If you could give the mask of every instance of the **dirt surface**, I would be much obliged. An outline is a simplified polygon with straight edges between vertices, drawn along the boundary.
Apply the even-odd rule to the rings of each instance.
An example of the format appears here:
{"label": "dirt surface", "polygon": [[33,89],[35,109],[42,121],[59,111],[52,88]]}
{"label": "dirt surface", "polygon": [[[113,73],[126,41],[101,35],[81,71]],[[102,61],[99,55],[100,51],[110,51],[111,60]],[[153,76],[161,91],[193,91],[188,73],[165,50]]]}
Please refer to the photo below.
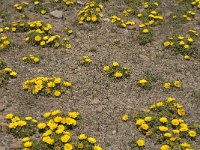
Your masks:
{"label": "dirt surface", "polygon": [[[137,39],[138,31],[118,28],[109,21],[105,19],[97,24],[86,24],[81,26],[74,23],[76,21],[78,11],[84,6],[80,5],[76,5],[65,11],[62,19],[55,19],[48,14],[46,15],[35,14],[31,12],[29,21],[40,20],[52,24],[55,33],[65,37],[63,29],[66,25],[74,30],[75,34],[70,37],[72,49],[58,48],[60,49],[48,48],[39,48],[26,43],[23,39],[27,33],[8,33],[7,35],[14,44],[9,50],[0,53],[0,57],[4,59],[9,67],[12,67],[18,74],[17,78],[10,80],[7,84],[0,87],[0,104],[3,108],[0,113],[3,116],[8,113],[16,113],[30,115],[39,118],[44,112],[56,109],[60,109],[65,112],[76,110],[80,113],[83,119],[75,130],[78,133],[83,132],[95,137],[100,145],[107,150],[131,150],[129,142],[134,138],[140,135],[133,122],[124,123],[121,119],[122,115],[126,113],[133,114],[148,107],[153,103],[157,102],[164,99],[169,96],[175,97],[179,103],[183,104],[184,108],[186,109],[188,121],[196,123],[200,122],[200,97],[193,95],[200,92],[200,58],[192,58],[188,61],[184,60],[181,55],[176,55],[172,52],[163,49],[163,42],[167,35],[178,34],[191,28],[199,30],[198,21],[193,21],[186,24],[179,25],[169,24],[166,20],[162,25],[155,27],[155,40],[151,43],[144,46],[139,45]],[[23,91],[21,88],[24,81],[39,76],[51,76],[60,77],[73,83],[72,90],[59,98],[39,96],[35,96]],[[111,64],[113,61],[117,61],[121,64],[130,68],[131,74],[130,78],[119,80],[115,80],[106,76],[102,71],[102,66]],[[109,18],[114,14],[120,14],[125,8],[129,8],[126,3],[118,0],[104,3],[104,18]],[[15,21],[21,15],[14,10],[13,5],[19,1],[13,0],[11,1],[4,1],[1,9],[6,9],[11,15],[8,20],[4,19],[5,23]],[[152,76],[156,78],[156,82],[151,90],[143,90],[137,85],[137,81],[148,76]],[[163,83],[170,80],[180,80],[184,86],[179,90],[173,90],[168,92],[163,89]],[[0,132],[0,147],[9,147],[10,143],[17,141],[12,135],[4,132]],[[30,64],[25,64],[21,60],[22,57],[31,54],[37,54],[42,59],[39,65]],[[164,0],[161,5],[161,9],[164,16],[175,9],[178,9],[178,5],[170,6],[169,0]],[[92,64],[87,67],[81,66],[79,62],[85,54],[92,59]],[[152,150],[157,148],[150,140],[146,140],[146,149]],[[95,52],[90,51],[91,48],[96,48]],[[51,8],[52,11],[58,8]]]}

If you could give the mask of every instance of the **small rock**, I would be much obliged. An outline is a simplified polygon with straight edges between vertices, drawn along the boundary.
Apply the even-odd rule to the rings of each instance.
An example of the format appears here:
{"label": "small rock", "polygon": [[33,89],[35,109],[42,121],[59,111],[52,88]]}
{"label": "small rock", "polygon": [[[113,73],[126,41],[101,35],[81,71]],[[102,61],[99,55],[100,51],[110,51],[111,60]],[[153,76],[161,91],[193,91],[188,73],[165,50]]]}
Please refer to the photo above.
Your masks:
{"label": "small rock", "polygon": [[50,12],[50,15],[56,18],[62,18],[63,16],[63,12],[58,10],[57,10]]}
{"label": "small rock", "polygon": [[113,130],[112,133],[113,135],[116,134],[116,130]]}
{"label": "small rock", "polygon": [[142,59],[142,60],[147,62],[151,60],[146,56],[144,55],[139,55],[140,59]]}
{"label": "small rock", "polygon": [[102,106],[98,106],[97,111],[98,112],[102,112],[103,110],[103,106],[101,105]]}
{"label": "small rock", "polygon": [[77,2],[77,4],[82,5],[86,4],[85,3],[79,0]]}
{"label": "small rock", "polygon": [[4,21],[4,19],[0,18],[0,23],[3,23]]}
{"label": "small rock", "polygon": [[93,104],[99,104],[100,102],[100,100],[96,98],[90,103]]}
{"label": "small rock", "polygon": [[102,20],[106,22],[110,22],[110,19],[108,18],[103,18]]}
{"label": "small rock", "polygon": [[21,142],[17,141],[19,142],[15,142],[11,143],[9,148],[11,148],[8,150],[14,150],[22,148],[21,147]]}
{"label": "small rock", "polygon": [[0,146],[0,150],[6,150],[6,147],[4,147]]}
{"label": "small rock", "polygon": [[6,133],[9,129],[9,125],[5,123],[1,122],[0,125],[0,131]]}

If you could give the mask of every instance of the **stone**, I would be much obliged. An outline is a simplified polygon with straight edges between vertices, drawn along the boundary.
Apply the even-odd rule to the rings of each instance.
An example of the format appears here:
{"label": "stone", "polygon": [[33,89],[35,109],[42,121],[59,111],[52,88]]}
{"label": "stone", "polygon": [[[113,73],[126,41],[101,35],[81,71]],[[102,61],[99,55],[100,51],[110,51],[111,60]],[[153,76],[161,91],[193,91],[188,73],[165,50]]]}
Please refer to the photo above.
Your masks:
{"label": "stone", "polygon": [[103,18],[102,20],[106,22],[110,22],[110,19],[108,18]]}
{"label": "stone", "polygon": [[0,23],[3,23],[4,21],[4,19],[0,18]]}
{"label": "stone", "polygon": [[9,129],[9,125],[5,123],[1,122],[0,125],[0,131],[4,133],[6,133]]}
{"label": "stone", "polygon": [[79,0],[77,2],[77,4],[82,5],[86,4],[85,3]]}
{"label": "stone", "polygon": [[139,55],[140,59],[142,59],[142,60],[147,62],[151,60],[146,56],[144,55]]}
{"label": "stone", "polygon": [[97,98],[96,98],[90,103],[93,104],[99,104],[100,102],[101,101]]}
{"label": "stone", "polygon": [[103,106],[101,104],[99,107],[98,105],[97,112],[102,112],[103,110]]}
{"label": "stone", "polygon": [[9,147],[9,150],[14,150],[22,148],[21,147],[21,142],[17,141],[16,141],[12,143],[11,143]]}
{"label": "stone", "polygon": [[116,130],[113,130],[112,133],[113,135],[116,134]]}
{"label": "stone", "polygon": [[63,12],[58,10],[57,10],[50,12],[50,15],[56,18],[62,18],[63,16]]}

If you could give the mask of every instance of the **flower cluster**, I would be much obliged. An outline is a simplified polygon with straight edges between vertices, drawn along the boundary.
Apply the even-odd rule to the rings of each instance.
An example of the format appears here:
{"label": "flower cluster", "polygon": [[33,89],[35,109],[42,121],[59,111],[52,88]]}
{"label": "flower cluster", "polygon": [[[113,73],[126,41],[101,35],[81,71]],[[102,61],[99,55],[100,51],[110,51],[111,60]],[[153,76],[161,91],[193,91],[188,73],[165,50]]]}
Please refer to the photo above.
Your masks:
{"label": "flower cluster", "polygon": [[[0,65],[1,63],[1,69],[3,70],[0,70],[0,86],[2,84],[11,78],[15,78],[17,75],[18,74],[14,71],[13,70],[13,69],[6,67],[6,66],[5,62],[1,61]],[[4,68],[5,67],[7,68]]]}
{"label": "flower cluster", "polygon": [[124,16],[126,16],[126,17],[130,15],[132,12],[132,10],[131,9],[127,9],[123,11]]}
{"label": "flower cluster", "polygon": [[23,117],[19,117],[18,115],[10,114],[12,113],[8,114],[7,114],[5,118],[6,118],[6,120],[9,125],[10,132],[14,135],[20,137],[30,136],[34,134],[36,132],[35,128],[37,125],[37,120],[36,120],[29,116]]}
{"label": "flower cluster", "polygon": [[200,8],[200,0],[192,0],[191,5],[193,6],[197,6],[195,7]]}
{"label": "flower cluster", "polygon": [[111,17],[111,22],[117,24],[118,28],[119,27],[125,28],[129,26],[134,26],[136,23],[133,21],[126,21],[126,22],[119,17],[115,15],[114,15],[112,16]]}
{"label": "flower cluster", "polygon": [[[7,114],[6,116],[6,120],[9,124],[9,127],[14,135],[18,134],[17,135],[22,138],[22,143],[23,149],[27,150],[40,149],[58,149],[63,150],[84,149],[89,148],[89,150],[103,150],[100,146],[96,144],[96,139],[93,137],[88,137],[83,133],[79,135],[77,140],[73,139],[72,138],[70,130],[77,126],[77,122],[80,118],[80,116],[79,112],[69,112],[66,114],[62,112],[62,111],[58,109],[59,110],[54,110],[50,112],[46,112],[43,114],[43,118],[41,122],[38,121],[29,116],[22,119],[19,117],[15,115],[11,114]],[[30,138],[31,135],[36,134],[34,133],[38,133],[42,136],[38,136],[41,138]]]}
{"label": "flower cluster", "polygon": [[121,66],[120,66],[118,62],[113,62],[112,65],[108,66],[104,66],[103,69],[103,71],[110,77],[114,77],[118,79],[124,77],[128,77],[130,75],[129,70],[128,68]]}
{"label": "flower cluster", "polygon": [[[165,100],[152,105],[147,109],[141,112],[134,115],[133,119],[136,125],[140,132],[144,134],[146,136],[156,140],[155,142],[159,142],[162,143],[161,150],[165,150],[164,147],[167,150],[172,149],[178,146],[182,147],[182,149],[189,148],[190,148],[190,144],[187,143],[186,140],[192,140],[196,138],[197,137],[197,133],[195,128],[190,127],[190,125],[186,123],[184,119],[185,111],[182,105],[175,101],[175,99],[171,97],[170,97]],[[136,142],[135,143],[135,147],[136,146],[144,146],[144,142],[140,141]],[[140,142],[140,145],[138,145]]]}
{"label": "flower cluster", "polygon": [[18,3],[14,5],[14,7],[17,11],[21,12],[23,9],[23,8],[28,6],[30,4],[27,2],[21,2],[19,5]]}
{"label": "flower cluster", "polygon": [[1,36],[0,39],[0,51],[7,49],[10,45],[10,42],[8,38],[6,37],[8,36]]}
{"label": "flower cluster", "polygon": [[180,81],[175,81],[173,82],[168,82],[164,83],[163,87],[166,89],[170,89],[171,87],[180,88],[181,88],[182,84]]}
{"label": "flower cluster", "polygon": [[83,10],[81,10],[78,14],[78,18],[79,24],[83,24],[85,22],[96,22],[100,21],[100,18],[104,15],[102,14],[101,13],[103,6],[104,5],[100,4],[94,0],[90,1],[92,2],[87,2]]}
{"label": "flower cluster", "polygon": [[[18,22],[13,22],[10,24],[6,24],[4,30],[5,28],[5,31],[20,32],[25,32],[33,30],[35,30],[39,29],[48,33],[52,32],[51,31],[52,26],[51,24],[47,24],[40,20],[31,22],[24,22],[20,20],[16,21]],[[3,29],[1,28],[0,28],[2,31],[3,33]]]}
{"label": "flower cluster", "polygon": [[87,56],[83,56],[81,62],[80,60],[81,65],[88,65],[92,63],[92,60]]}
{"label": "flower cluster", "polygon": [[75,146],[77,149],[85,149],[89,147],[91,147],[92,150],[102,150],[102,148],[98,145],[96,145],[96,139],[93,137],[88,137],[84,134],[80,134],[78,137],[78,141]]}
{"label": "flower cluster", "polygon": [[52,0],[56,3],[59,3],[64,2],[66,5],[67,6],[73,5],[77,3],[77,0]]}
{"label": "flower cluster", "polygon": [[26,56],[22,57],[22,61],[29,63],[39,63],[40,61],[39,57],[32,55],[28,55],[30,56]]}
{"label": "flower cluster", "polygon": [[67,89],[71,88],[71,83],[69,82],[64,81],[60,78],[54,78],[42,77],[38,77],[33,79],[25,81],[23,86],[22,89],[32,93],[32,94],[49,95],[57,97],[61,96],[61,94],[65,92]]}
{"label": "flower cluster", "polygon": [[[195,37],[189,36],[179,36],[181,35],[173,37],[168,37],[167,40],[165,40],[163,44],[165,48],[168,48],[173,51],[179,54],[186,55],[193,55],[197,52],[196,50]],[[194,33],[192,31],[194,30],[190,30],[190,33]]]}
{"label": "flower cluster", "polygon": [[183,18],[187,21],[191,21],[192,19],[193,17],[194,19],[195,13],[196,12],[191,11],[187,11],[186,14],[182,15]]}

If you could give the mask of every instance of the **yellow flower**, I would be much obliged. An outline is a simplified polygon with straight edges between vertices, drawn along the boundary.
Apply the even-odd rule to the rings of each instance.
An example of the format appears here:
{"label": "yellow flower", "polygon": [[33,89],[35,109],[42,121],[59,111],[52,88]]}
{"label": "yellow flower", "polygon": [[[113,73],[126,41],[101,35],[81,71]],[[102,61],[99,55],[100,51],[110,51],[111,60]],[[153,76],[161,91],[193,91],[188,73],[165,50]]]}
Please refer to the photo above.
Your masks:
{"label": "yellow flower", "polygon": [[47,112],[45,113],[44,113],[43,117],[46,118],[48,118],[51,114],[51,112]]}
{"label": "yellow flower", "polygon": [[159,126],[159,130],[164,132],[168,131],[168,128],[164,126]]}
{"label": "yellow flower", "polygon": [[191,58],[187,55],[185,55],[184,58],[185,60],[189,60]]}
{"label": "yellow flower", "polygon": [[136,141],[137,145],[140,147],[146,146],[145,145],[145,141],[141,139],[140,139]]}
{"label": "yellow flower", "polygon": [[190,146],[190,144],[189,144],[185,142],[180,145],[184,148],[189,148]]}
{"label": "yellow flower", "polygon": [[169,89],[171,85],[168,81],[166,84],[165,82],[163,87],[166,89]]}
{"label": "yellow flower", "polygon": [[100,146],[96,145],[93,147],[93,150],[102,150],[102,148]]}
{"label": "yellow flower", "polygon": [[178,130],[172,130],[173,133],[178,134],[181,132]]}
{"label": "yellow flower", "polygon": [[43,137],[42,141],[48,144],[52,145],[54,143],[54,139],[53,139],[48,136],[47,137]]}
{"label": "yellow flower", "polygon": [[126,114],[122,116],[122,120],[124,121],[127,121],[129,118],[130,117]]}
{"label": "yellow flower", "polygon": [[50,82],[46,85],[49,87],[55,87],[55,83],[54,82]]}
{"label": "yellow flower", "polygon": [[62,121],[62,117],[58,116],[54,118],[54,121],[57,123]]}
{"label": "yellow flower", "polygon": [[65,135],[61,137],[61,141],[64,143],[68,142],[70,140],[70,136],[69,135]]}
{"label": "yellow flower", "polygon": [[54,96],[59,97],[61,94],[62,93],[58,90],[57,90],[55,91],[54,92]]}
{"label": "yellow flower", "polygon": [[118,62],[114,62],[113,61],[112,66],[115,67],[119,66],[119,63]]}
{"label": "yellow flower", "polygon": [[149,31],[149,30],[145,28],[145,29],[142,30],[143,33],[148,33]]}
{"label": "yellow flower", "polygon": [[35,41],[39,42],[40,40],[41,42],[42,37],[41,39],[41,36],[37,35],[36,37],[35,35],[35,39],[34,37]]}
{"label": "yellow flower", "polygon": [[147,80],[143,79],[141,80],[139,80],[139,84],[142,86],[146,86],[145,85],[147,82]]}
{"label": "yellow flower", "polygon": [[189,49],[191,47],[188,45],[184,45],[184,49]]}
{"label": "yellow flower", "polygon": [[89,142],[93,144],[96,143],[96,139],[92,137],[88,137],[87,141],[88,139],[88,143]]}
{"label": "yellow flower", "polygon": [[160,150],[169,150],[171,148],[167,145],[162,145],[160,148]]}
{"label": "yellow flower", "polygon": [[16,77],[17,75],[17,73],[13,71],[10,73],[11,76]]}
{"label": "yellow flower", "polygon": [[165,133],[164,136],[169,138],[173,135],[171,133]]}
{"label": "yellow flower", "polygon": [[40,62],[39,61],[39,58],[37,57],[36,57],[32,60],[36,63]]}
{"label": "yellow flower", "polygon": [[36,126],[40,129],[44,129],[46,126],[46,124],[44,123],[40,123]]}
{"label": "yellow flower", "polygon": [[32,117],[25,117],[25,120],[30,121],[28,120],[32,120]]}
{"label": "yellow flower", "polygon": [[115,72],[115,75],[113,75],[117,78],[120,78],[124,75],[119,71]]}
{"label": "yellow flower", "polygon": [[147,122],[148,122],[152,121],[152,117],[150,116],[148,116],[143,119]]}
{"label": "yellow flower", "polygon": [[72,144],[67,143],[67,144],[64,145],[64,150],[72,150],[73,148]]}
{"label": "yellow flower", "polygon": [[166,41],[165,43],[164,41],[164,47],[166,47],[170,46],[170,42]]}
{"label": "yellow flower", "polygon": [[22,139],[22,142],[26,142],[30,140],[30,138],[28,137],[26,137]]}
{"label": "yellow flower", "polygon": [[148,124],[145,124],[145,123],[140,126],[143,130],[148,130],[149,128]]}
{"label": "yellow flower", "polygon": [[64,86],[69,87],[71,87],[72,83],[71,85],[71,82],[64,82]]}
{"label": "yellow flower", "polygon": [[73,48],[72,47],[71,44],[66,44],[66,48],[69,49]]}
{"label": "yellow flower", "polygon": [[60,114],[62,112],[59,110],[55,110],[51,113],[52,115],[53,116]]}
{"label": "yellow flower", "polygon": [[166,117],[162,117],[158,120],[162,123],[164,123],[168,122],[168,119]]}
{"label": "yellow flower", "polygon": [[171,122],[172,125],[177,126],[179,125],[179,120],[177,119],[173,119]]}
{"label": "yellow flower", "polygon": [[68,115],[69,117],[74,118],[74,119],[78,117],[79,113],[80,112],[69,112]]}
{"label": "yellow flower", "polygon": [[178,88],[182,87],[181,86],[181,82],[179,81],[174,81],[174,86]]}
{"label": "yellow flower", "polygon": [[25,142],[24,145],[23,143],[24,147],[28,148],[32,146],[32,142],[28,141],[29,142]]}
{"label": "yellow flower", "polygon": [[189,136],[192,137],[196,137],[196,133],[197,135],[196,131],[192,130],[191,129],[188,133]]}
{"label": "yellow flower", "polygon": [[43,15],[46,14],[46,10],[41,10],[41,14]]}
{"label": "yellow flower", "polygon": [[142,119],[138,119],[137,121],[136,119],[136,125],[139,125],[140,126],[146,122]]}
{"label": "yellow flower", "polygon": [[61,78],[55,78],[54,81],[54,83],[58,84],[61,83]]}
{"label": "yellow flower", "polygon": [[14,115],[10,113],[11,114],[7,114],[5,118],[7,119],[11,119],[15,116]]}
{"label": "yellow flower", "polygon": [[21,127],[26,125],[27,123],[25,121],[21,120],[19,121],[18,122],[18,126],[20,126]]}
{"label": "yellow flower", "polygon": [[104,66],[103,69],[103,71],[109,71],[110,69],[110,67],[108,66]]}
{"label": "yellow flower", "polygon": [[43,46],[47,43],[45,41],[41,41],[40,44],[42,46]]}
{"label": "yellow flower", "polygon": [[52,134],[52,130],[46,130],[48,131],[44,132],[42,136],[44,136],[42,137],[48,136]]}
{"label": "yellow flower", "polygon": [[80,134],[78,137],[79,140],[85,140],[87,138],[85,134]]}

